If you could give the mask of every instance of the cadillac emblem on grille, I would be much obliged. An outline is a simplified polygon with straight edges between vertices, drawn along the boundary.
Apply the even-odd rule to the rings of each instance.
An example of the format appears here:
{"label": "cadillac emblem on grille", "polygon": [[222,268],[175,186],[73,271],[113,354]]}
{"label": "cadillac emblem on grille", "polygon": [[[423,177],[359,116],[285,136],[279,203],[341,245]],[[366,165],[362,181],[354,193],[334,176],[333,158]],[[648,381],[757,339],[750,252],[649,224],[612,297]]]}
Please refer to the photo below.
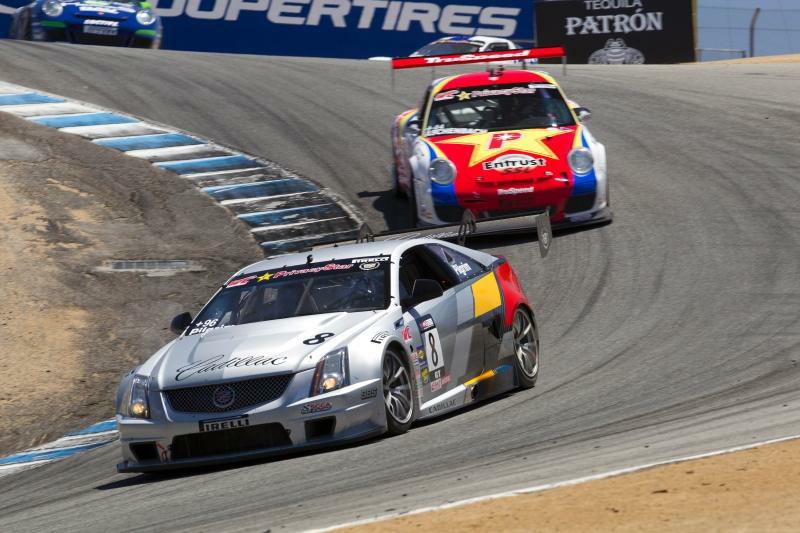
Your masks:
{"label": "cadillac emblem on grille", "polygon": [[212,403],[218,408],[223,409],[229,407],[235,400],[235,391],[230,387],[226,385],[222,385],[214,390],[212,394]]}

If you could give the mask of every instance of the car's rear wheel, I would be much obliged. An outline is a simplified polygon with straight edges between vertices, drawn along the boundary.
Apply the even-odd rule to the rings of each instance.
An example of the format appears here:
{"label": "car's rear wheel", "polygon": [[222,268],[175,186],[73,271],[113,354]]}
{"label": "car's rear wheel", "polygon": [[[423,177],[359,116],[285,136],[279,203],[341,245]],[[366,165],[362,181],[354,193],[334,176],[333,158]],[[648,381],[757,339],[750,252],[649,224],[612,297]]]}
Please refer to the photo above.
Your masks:
{"label": "car's rear wheel", "polygon": [[395,196],[399,198],[407,196],[405,192],[400,185],[397,164],[398,163],[394,162],[392,164],[392,189]]}
{"label": "car's rear wheel", "polygon": [[415,405],[410,374],[406,358],[395,349],[390,348],[385,354],[383,360],[383,394],[388,430],[389,435],[396,435],[404,433],[410,428],[413,418]]}
{"label": "car's rear wheel", "polygon": [[539,339],[538,332],[530,314],[526,309],[520,307],[515,312],[512,326],[515,367],[519,385],[523,388],[532,388],[537,381],[539,370]]}
{"label": "car's rear wheel", "polygon": [[407,199],[409,204],[409,220],[410,228],[416,228],[419,222],[418,215],[414,181],[414,177],[412,175],[411,181],[411,185],[409,191],[407,195]]}

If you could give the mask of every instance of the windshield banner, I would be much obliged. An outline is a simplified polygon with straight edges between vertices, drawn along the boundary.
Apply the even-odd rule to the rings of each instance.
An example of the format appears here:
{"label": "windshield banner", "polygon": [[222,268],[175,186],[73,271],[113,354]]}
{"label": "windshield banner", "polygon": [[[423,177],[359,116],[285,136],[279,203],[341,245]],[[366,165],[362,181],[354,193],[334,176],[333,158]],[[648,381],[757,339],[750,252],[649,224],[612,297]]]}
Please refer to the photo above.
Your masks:
{"label": "windshield banner", "polygon": [[[423,46],[444,36],[485,36],[527,41],[533,40],[533,2],[529,0],[430,0],[426,1],[386,0],[151,0],[154,10],[162,18],[163,30],[162,49],[318,57],[367,58],[375,56],[394,57],[406,56]],[[7,37],[13,12],[17,8],[30,4],[31,0],[0,0],[0,37]]]}

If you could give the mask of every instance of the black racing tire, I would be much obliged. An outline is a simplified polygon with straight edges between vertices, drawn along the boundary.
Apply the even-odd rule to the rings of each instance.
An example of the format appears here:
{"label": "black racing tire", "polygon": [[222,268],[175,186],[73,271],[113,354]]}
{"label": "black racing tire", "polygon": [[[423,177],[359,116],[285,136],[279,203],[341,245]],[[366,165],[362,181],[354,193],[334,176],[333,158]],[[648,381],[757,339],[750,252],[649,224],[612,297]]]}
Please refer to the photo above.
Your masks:
{"label": "black racing tire", "polygon": [[31,18],[29,9],[21,11],[18,18],[15,31],[13,37],[17,39],[30,41],[32,39]]}
{"label": "black racing tire", "polygon": [[415,228],[418,226],[419,222],[416,199],[414,181],[414,177],[412,176],[410,189],[407,195],[406,195],[409,206],[408,215],[410,228]]}
{"label": "black racing tire", "polygon": [[400,198],[407,197],[407,193],[400,186],[397,166],[396,162],[392,162],[392,189],[395,197]]}
{"label": "black racing tire", "polygon": [[390,347],[384,354],[382,363],[383,399],[387,423],[387,433],[391,436],[399,435],[408,431],[415,418],[417,408],[414,396],[414,387],[408,358],[396,348]]}
{"label": "black racing tire", "polygon": [[521,388],[526,389],[534,387],[538,378],[540,365],[540,353],[539,336],[535,321],[529,311],[523,307],[518,307],[515,312],[512,327],[514,354],[514,366],[518,384]]}

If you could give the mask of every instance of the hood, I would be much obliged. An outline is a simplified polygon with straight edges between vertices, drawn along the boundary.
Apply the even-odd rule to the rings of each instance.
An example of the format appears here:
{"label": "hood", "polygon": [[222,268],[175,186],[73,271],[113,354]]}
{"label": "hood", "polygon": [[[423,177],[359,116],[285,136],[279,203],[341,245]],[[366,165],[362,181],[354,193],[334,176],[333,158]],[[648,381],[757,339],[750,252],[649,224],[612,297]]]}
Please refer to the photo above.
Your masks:
{"label": "hood", "polygon": [[214,329],[202,334],[182,337],[173,342],[164,352],[153,371],[160,390],[244,379],[267,375],[292,373],[314,367],[322,355],[346,344],[352,337],[365,329],[381,316],[382,312],[369,311],[354,313],[334,313],[290,318]]}
{"label": "hood", "polygon": [[430,137],[425,140],[435,147],[435,151],[439,157],[443,156],[452,161],[458,170],[457,184],[466,189],[473,190],[482,182],[495,182],[500,184],[506,181],[512,182],[522,176],[537,178],[545,178],[571,174],[568,164],[567,157],[574,144],[578,126],[565,126],[567,127],[529,129]]}

